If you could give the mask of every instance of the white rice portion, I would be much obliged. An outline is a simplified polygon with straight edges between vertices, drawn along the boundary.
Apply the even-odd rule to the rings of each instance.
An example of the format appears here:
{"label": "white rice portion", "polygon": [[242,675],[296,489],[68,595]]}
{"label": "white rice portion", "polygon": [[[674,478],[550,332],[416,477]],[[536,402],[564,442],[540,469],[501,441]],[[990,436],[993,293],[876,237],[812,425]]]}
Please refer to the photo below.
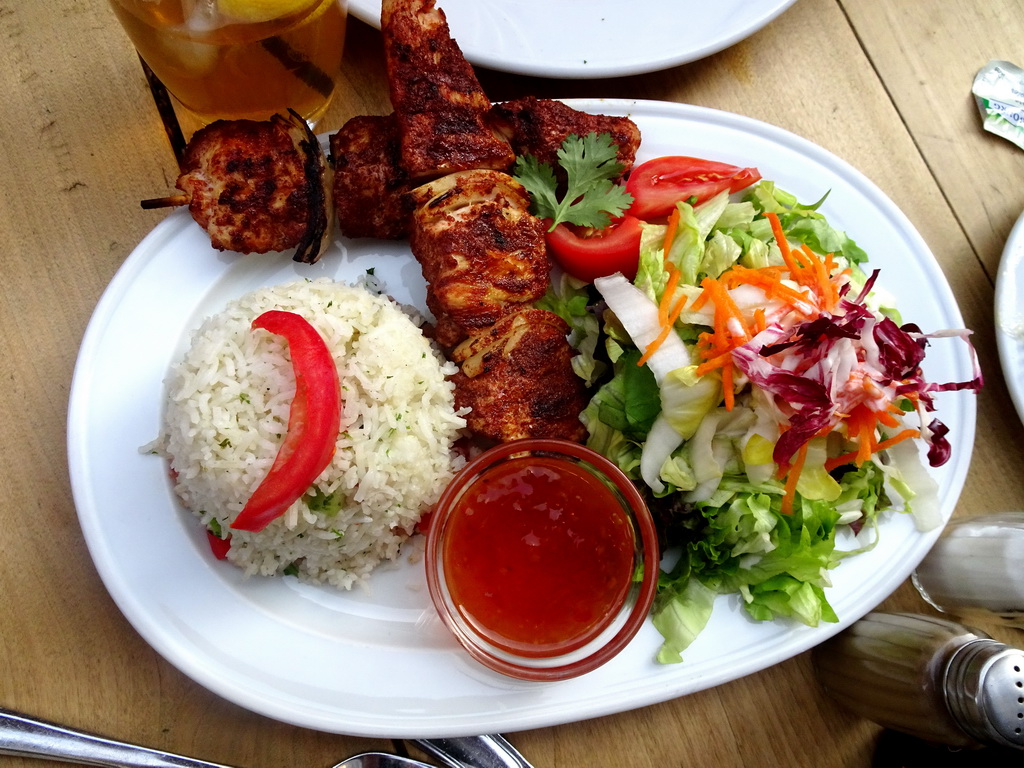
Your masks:
{"label": "white rice portion", "polygon": [[[176,493],[206,527],[232,534],[228,559],[250,575],[294,574],[306,582],[324,582],[345,590],[362,581],[381,560],[394,560],[424,511],[434,504],[460,464],[451,447],[466,423],[455,411],[453,389],[447,378],[455,370],[423,335],[412,318],[389,298],[323,278],[256,290],[229,304],[223,312],[206,320],[193,335],[190,348],[168,377],[164,430],[156,450],[167,457],[176,476]],[[249,327],[254,318],[272,308],[301,314],[320,332],[333,354],[341,382],[343,406],[341,429],[332,463],[314,483],[315,492],[341,501],[337,512],[313,511],[304,496],[261,532],[230,531],[230,525],[270,469],[286,431],[296,381],[284,338]]]}

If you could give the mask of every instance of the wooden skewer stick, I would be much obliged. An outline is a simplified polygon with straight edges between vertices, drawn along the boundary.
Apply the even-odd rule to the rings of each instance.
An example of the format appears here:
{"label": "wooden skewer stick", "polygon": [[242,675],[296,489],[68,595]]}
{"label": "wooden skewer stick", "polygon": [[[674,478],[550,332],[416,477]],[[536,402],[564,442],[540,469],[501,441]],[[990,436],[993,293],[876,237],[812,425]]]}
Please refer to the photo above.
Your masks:
{"label": "wooden skewer stick", "polygon": [[154,209],[180,206],[189,204],[190,200],[189,196],[185,194],[178,194],[176,195],[142,200],[140,204],[143,209]]}
{"label": "wooden skewer stick", "polygon": [[178,165],[181,165],[186,142],[174,109],[170,95],[163,84],[146,63],[140,54],[139,58],[159,115],[163,123],[166,134]]}

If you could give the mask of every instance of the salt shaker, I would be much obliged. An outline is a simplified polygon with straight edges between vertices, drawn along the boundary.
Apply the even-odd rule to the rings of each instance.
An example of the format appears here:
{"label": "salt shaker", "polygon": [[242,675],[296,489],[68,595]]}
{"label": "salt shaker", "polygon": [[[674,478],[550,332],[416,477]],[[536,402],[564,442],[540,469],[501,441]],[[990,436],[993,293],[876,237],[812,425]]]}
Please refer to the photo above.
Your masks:
{"label": "salt shaker", "polygon": [[926,601],[940,611],[965,620],[990,621],[1024,628],[1024,541],[1024,513],[1012,512],[977,517],[951,523],[912,575],[912,582]]}
{"label": "salt shaker", "polygon": [[963,748],[993,745],[1024,750],[1024,652],[996,641],[979,630],[944,619],[912,614],[873,612],[815,649],[812,656],[818,678],[827,692],[848,709],[883,726],[929,742]]}

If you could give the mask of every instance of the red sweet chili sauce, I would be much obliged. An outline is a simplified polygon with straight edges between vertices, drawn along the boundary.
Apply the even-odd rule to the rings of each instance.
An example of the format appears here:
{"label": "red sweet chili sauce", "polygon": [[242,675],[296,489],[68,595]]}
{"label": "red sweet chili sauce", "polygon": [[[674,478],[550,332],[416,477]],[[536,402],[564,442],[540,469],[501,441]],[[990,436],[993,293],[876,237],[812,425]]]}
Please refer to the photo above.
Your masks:
{"label": "red sweet chili sauce", "polygon": [[570,461],[535,455],[528,458],[512,458],[489,469],[465,490],[448,523],[442,553],[446,584],[461,616],[494,645],[525,656],[550,657],[578,648],[600,633],[613,620],[629,589],[634,571],[634,535],[628,516],[612,491],[590,471]]}

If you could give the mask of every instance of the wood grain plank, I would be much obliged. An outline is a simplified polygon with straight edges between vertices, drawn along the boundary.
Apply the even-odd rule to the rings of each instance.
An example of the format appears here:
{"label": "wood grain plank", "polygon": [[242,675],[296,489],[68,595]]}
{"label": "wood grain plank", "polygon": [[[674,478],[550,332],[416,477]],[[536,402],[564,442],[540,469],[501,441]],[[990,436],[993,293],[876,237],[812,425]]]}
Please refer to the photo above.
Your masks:
{"label": "wood grain plank", "polygon": [[1019,0],[988,0],[982,4],[963,0],[938,5],[921,2],[880,4],[871,0],[840,0],[876,70],[956,218],[965,231],[974,254],[980,259],[993,280],[1005,240],[1015,220],[1024,209],[1024,149],[983,130],[981,118],[970,89],[977,72],[991,60],[1007,60],[1024,67],[1024,3]]}
{"label": "wood grain plank", "polygon": [[[104,0],[55,0],[51,3],[10,3],[0,9],[0,87],[6,106],[0,117],[0,208],[3,278],[0,282],[0,356],[5,386],[0,389],[0,415],[7,439],[0,444],[0,611],[0,704],[116,737],[240,766],[331,765],[346,754],[391,743],[315,732],[268,720],[221,699],[185,677],[148,646],[121,615],[100,581],[77,526],[64,455],[66,406],[78,345],[94,306],[119,265],[164,213],[140,210],[138,201],[173,188],[175,165],[133,51]],[[649,75],[596,81],[558,81],[481,72],[481,80],[494,100],[522,95],[661,99],[728,110],[783,127],[823,146],[864,172],[900,206],[926,239],[958,293],[967,324],[977,330],[979,353],[992,382],[979,399],[980,437],[958,514],[975,514],[1024,500],[1024,450],[996,364],[991,315],[991,275],[1012,211],[1022,208],[1018,149],[978,131],[968,88],[976,66],[999,53],[988,40],[1004,28],[1020,39],[1020,3],[947,4],[947,19],[930,19],[936,5],[925,0],[882,5],[871,0],[801,0],[762,32],[706,60]],[[702,765],[727,766],[842,766],[870,764],[879,729],[844,712],[818,689],[807,653],[749,677],[699,693],[604,718],[512,734],[511,738],[539,768]],[[356,114],[383,114],[389,110],[379,31],[350,19],[340,93],[319,127],[328,133]],[[927,610],[908,583],[881,604],[888,609]],[[5,766],[27,768],[40,762],[5,758]],[[827,734],[827,749],[807,734]]]}

